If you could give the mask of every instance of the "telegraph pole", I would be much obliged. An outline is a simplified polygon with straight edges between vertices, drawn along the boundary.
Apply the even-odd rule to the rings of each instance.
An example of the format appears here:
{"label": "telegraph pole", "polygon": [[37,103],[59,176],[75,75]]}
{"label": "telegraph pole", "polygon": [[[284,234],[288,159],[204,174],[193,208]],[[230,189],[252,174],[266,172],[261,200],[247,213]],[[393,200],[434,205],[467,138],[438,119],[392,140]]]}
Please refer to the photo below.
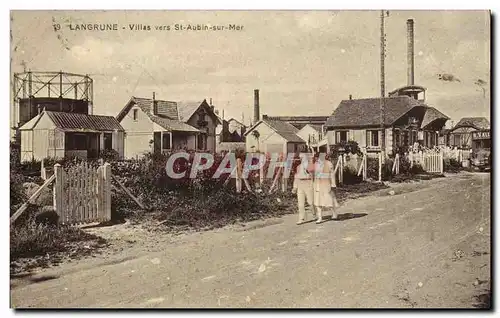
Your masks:
{"label": "telegraph pole", "polygon": [[385,39],[384,21],[386,12],[385,10],[381,10],[380,17],[380,32],[381,30],[380,37],[381,42],[380,45],[380,77],[381,75],[380,82],[381,88],[380,111],[380,115],[381,137],[381,157],[383,162],[385,162],[386,142],[385,141]]}

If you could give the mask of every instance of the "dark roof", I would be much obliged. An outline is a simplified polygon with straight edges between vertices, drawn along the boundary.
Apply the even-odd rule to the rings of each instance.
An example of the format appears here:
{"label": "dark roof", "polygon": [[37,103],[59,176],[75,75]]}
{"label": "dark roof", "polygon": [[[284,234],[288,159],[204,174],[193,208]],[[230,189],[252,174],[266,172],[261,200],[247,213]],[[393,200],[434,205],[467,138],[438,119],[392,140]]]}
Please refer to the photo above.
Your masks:
{"label": "dark roof", "polygon": [[153,122],[159,125],[163,128],[170,131],[196,132],[200,132],[199,130],[192,126],[181,121],[172,119],[155,116],[149,113],[147,113],[147,114]]}
{"label": "dark roof", "polygon": [[[367,98],[365,99],[361,99],[343,100],[328,119],[326,123],[326,127],[354,127],[373,126],[380,125],[380,106],[381,98]],[[405,114],[411,109],[417,106],[426,107],[426,105],[416,99],[405,96],[399,96],[395,97],[385,97],[385,125],[391,125],[398,119]]]}
{"label": "dark roof", "polygon": [[179,119],[185,122],[189,120],[204,101],[203,100],[201,101],[181,101],[177,103],[177,107],[179,115]]}
{"label": "dark roof", "polygon": [[[208,106],[205,101],[187,102],[184,101],[178,102],[162,100],[143,98],[133,96],[130,100],[115,118],[120,122],[130,110],[133,105],[136,105],[154,122],[167,130],[173,131],[196,132],[200,132],[199,130],[185,122],[189,120],[195,111],[202,105]],[[153,102],[155,102],[157,106],[157,115],[154,115]],[[218,116],[213,113],[216,119]]]}
{"label": "dark roof", "polygon": [[57,128],[64,130],[71,130],[94,131],[123,131],[124,129],[116,119],[112,116],[91,115],[74,113],[60,112],[48,111],[44,111],[47,115],[52,121]]}
{"label": "dark roof", "polygon": [[305,141],[297,135],[298,129],[289,123],[284,121],[267,119],[265,119],[261,121],[267,124],[278,134],[289,142],[304,143]]}
{"label": "dark roof", "polygon": [[271,116],[263,115],[263,119],[278,120],[288,122],[293,124],[294,123],[316,123],[320,122],[323,123],[327,121],[329,117],[330,116]]}
{"label": "dark roof", "polygon": [[440,119],[444,119],[446,120],[450,118],[433,107],[427,107],[426,111],[422,120],[421,127],[425,127],[430,124],[436,120]]}
{"label": "dark roof", "polygon": [[464,126],[471,126],[477,129],[490,129],[490,122],[484,117],[464,117],[457,123],[453,129],[456,128]]}
{"label": "dark roof", "polygon": [[[133,105],[137,105],[143,112],[148,113],[153,113],[153,99],[143,98],[133,96],[116,117],[117,120],[120,121],[126,116],[130,109]],[[154,99],[156,103],[158,112],[164,116],[173,119],[178,120],[179,116],[177,108],[177,103],[173,101],[159,100]]]}

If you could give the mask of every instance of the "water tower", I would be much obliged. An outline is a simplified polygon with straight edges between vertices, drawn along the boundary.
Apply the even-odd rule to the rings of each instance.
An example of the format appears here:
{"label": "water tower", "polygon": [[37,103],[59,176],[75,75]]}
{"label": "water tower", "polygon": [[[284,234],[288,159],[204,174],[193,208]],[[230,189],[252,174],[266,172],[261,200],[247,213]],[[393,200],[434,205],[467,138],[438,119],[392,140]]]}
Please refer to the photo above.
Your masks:
{"label": "water tower", "polygon": [[13,85],[13,110],[11,116],[11,127],[14,131],[30,120],[44,110],[88,114],[92,115],[93,95],[93,80],[87,75],[76,74],[63,72],[35,72],[30,71],[14,74]]}

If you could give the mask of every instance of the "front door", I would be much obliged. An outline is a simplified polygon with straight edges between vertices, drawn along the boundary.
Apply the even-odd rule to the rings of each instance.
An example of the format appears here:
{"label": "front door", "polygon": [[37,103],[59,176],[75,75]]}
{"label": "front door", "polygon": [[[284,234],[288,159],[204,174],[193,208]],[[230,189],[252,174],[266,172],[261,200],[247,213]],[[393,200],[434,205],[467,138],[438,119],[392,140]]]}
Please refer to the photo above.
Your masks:
{"label": "front door", "polygon": [[161,153],[162,152],[161,147],[161,132],[154,132],[154,153],[157,154]]}
{"label": "front door", "polygon": [[100,144],[100,134],[98,133],[90,133],[88,134],[87,143],[87,158],[92,159],[98,158],[99,154]]}

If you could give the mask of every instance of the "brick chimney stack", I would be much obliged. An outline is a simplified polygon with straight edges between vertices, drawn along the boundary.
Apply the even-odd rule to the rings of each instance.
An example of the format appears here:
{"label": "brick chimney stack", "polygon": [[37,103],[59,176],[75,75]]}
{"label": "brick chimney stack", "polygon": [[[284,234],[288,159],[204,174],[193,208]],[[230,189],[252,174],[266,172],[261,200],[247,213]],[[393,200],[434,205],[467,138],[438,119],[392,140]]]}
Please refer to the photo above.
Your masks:
{"label": "brick chimney stack", "polygon": [[259,91],[260,90],[256,89],[254,91],[254,123],[257,123],[260,119],[260,113],[259,96]]}

